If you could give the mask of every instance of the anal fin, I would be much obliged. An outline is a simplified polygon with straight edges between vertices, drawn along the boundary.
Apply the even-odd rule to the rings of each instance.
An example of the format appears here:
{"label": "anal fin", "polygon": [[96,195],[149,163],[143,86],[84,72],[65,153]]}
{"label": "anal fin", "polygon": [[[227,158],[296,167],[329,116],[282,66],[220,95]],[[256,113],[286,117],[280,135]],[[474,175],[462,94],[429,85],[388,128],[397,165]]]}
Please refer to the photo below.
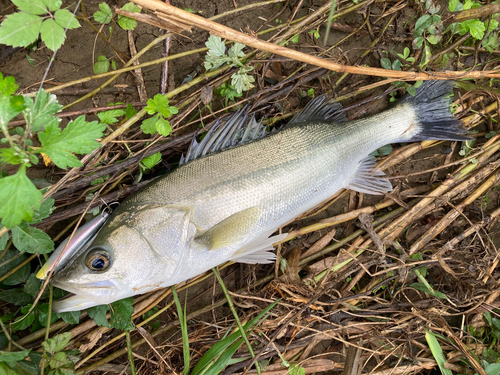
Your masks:
{"label": "anal fin", "polygon": [[360,162],[347,188],[358,192],[376,195],[380,195],[393,190],[392,186],[389,180],[385,177],[385,173],[378,169],[376,169],[376,161],[373,156],[369,156]]}
{"label": "anal fin", "polygon": [[282,241],[287,237],[288,233],[277,235],[270,237],[268,233],[264,236],[260,237],[249,243],[235,253],[231,259],[236,262],[251,264],[258,264],[273,263],[276,258],[276,255],[269,251],[274,249],[272,244]]}

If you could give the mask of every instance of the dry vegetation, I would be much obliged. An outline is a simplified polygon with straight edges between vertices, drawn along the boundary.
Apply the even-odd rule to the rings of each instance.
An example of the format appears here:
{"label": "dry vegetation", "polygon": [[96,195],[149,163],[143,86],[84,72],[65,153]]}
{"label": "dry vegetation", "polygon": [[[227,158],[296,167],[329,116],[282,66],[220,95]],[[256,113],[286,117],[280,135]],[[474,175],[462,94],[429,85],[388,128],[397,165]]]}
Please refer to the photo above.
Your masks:
{"label": "dry vegetation", "polygon": [[[476,77],[457,84],[454,106],[457,116],[473,131],[474,143],[428,141],[380,150],[379,165],[390,176],[396,190],[382,198],[344,191],[281,230],[290,236],[279,246],[276,266],[228,264],[218,268],[225,285],[224,289],[211,272],[176,287],[181,307],[187,301],[185,318],[181,320],[170,288],[134,298],[133,330],[128,333],[98,325],[83,312],[78,326],[59,320],[44,328],[20,330],[7,348],[15,351],[17,346],[39,350],[42,340],[68,331],[72,338],[66,349],[79,349],[76,373],[130,373],[129,363],[134,361],[137,374],[186,372],[183,345],[188,337],[191,370],[212,346],[238,330],[234,315],[245,325],[272,303],[277,303],[247,335],[254,354],[240,341],[231,363],[218,370],[224,374],[298,374],[318,372],[379,375],[421,373],[444,371],[459,374],[493,374],[488,366],[500,360],[497,340],[500,336],[498,263],[500,155],[499,112],[498,65],[498,44],[487,50],[482,46],[489,33],[478,39],[445,31],[450,24],[472,17],[462,12],[451,14],[446,2],[351,0],[337,1],[328,39],[324,42],[331,2],[302,0],[261,2],[222,1],[218,9],[200,2],[172,5],[203,11],[202,15],[250,35],[245,51],[246,66],[253,67],[254,88],[233,99],[217,90],[224,84],[228,86],[236,69],[226,65],[211,73],[202,68],[208,34],[191,25],[197,25],[229,39],[233,35],[211,23],[201,24],[188,12],[185,19],[161,17],[155,20],[177,33],[164,34],[140,21],[138,30],[129,33],[132,47],[139,31],[150,36],[139,49],[140,64],[133,64],[134,53],[124,32],[105,43],[110,33],[90,17],[99,2],[84,2],[77,12],[86,37],[98,42],[124,64],[99,77],[67,70],[60,77],[54,68],[48,75],[55,83],[44,87],[65,100],[61,118],[73,118],[81,113],[90,116],[108,109],[108,102],[126,102],[112,107],[119,110],[131,102],[139,111],[134,117],[110,125],[100,148],[83,158],[83,167],[64,170],[40,167],[30,177],[50,176],[52,184],[46,195],[56,200],[57,211],[36,225],[57,239],[69,235],[82,214],[103,204],[122,200],[155,177],[176,166],[195,132],[204,133],[224,112],[248,103],[262,116],[281,124],[302,108],[312,96],[329,92],[348,109],[349,120],[386,109],[390,98],[402,95],[406,86],[397,83],[406,79],[409,92],[416,79]],[[172,132],[168,137],[144,134],[139,127],[147,100],[159,92],[165,93],[168,71],[158,78],[166,60],[174,64],[175,77],[166,96],[180,111],[170,119]],[[427,6],[441,6],[437,34],[444,37],[435,44],[414,45],[416,20],[430,12]],[[139,179],[139,162],[160,151],[163,161]],[[14,55],[5,59],[0,69],[6,75],[20,76]],[[58,53],[56,65],[69,60],[71,31],[67,32],[69,40]],[[476,8],[474,17],[487,22],[498,9]],[[33,271],[40,262],[34,253],[0,280],[30,263]],[[260,40],[283,45],[270,54]],[[19,308],[1,301],[5,316]],[[445,356],[431,352],[435,337]],[[166,40],[172,39],[173,49],[165,53]],[[89,203],[87,197],[98,192],[100,197]],[[92,60],[92,47],[83,57]],[[11,123],[12,127],[22,125],[22,119]],[[9,331],[10,320],[6,319],[4,330]],[[23,78],[21,85],[27,88],[29,80]],[[192,80],[182,83],[189,72]]]}

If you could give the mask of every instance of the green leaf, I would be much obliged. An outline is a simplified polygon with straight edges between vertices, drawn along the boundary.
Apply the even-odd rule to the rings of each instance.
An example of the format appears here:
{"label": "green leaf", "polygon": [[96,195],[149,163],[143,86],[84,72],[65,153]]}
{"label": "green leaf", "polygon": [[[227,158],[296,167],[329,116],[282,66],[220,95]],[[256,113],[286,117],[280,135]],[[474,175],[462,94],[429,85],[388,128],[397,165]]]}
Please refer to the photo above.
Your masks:
{"label": "green leaf", "polygon": [[31,350],[23,350],[25,351],[12,352],[0,351],[0,362],[13,362],[20,361],[27,357]]}
{"label": "green leaf", "polygon": [[93,319],[95,323],[99,326],[107,327],[111,327],[110,326],[107,319],[106,318],[106,314],[109,309],[110,309],[109,305],[100,305],[89,308],[86,309],[89,316],[89,317]]}
{"label": "green leaf", "polygon": [[141,163],[148,169],[151,169],[158,164],[161,160],[161,152],[158,152],[143,159],[142,159]]}
{"label": "green leaf", "polygon": [[95,74],[99,74],[106,73],[109,69],[110,65],[110,61],[104,56],[103,55],[99,55],[97,58],[97,62],[94,65],[93,69]]}
{"label": "green leaf", "polygon": [[51,12],[53,12],[57,10],[61,7],[62,3],[62,0],[42,0],[43,2]]}
{"label": "green leaf", "polygon": [[112,303],[112,307],[110,321],[112,327],[122,330],[132,330],[134,327],[131,319],[134,310],[133,307],[134,298],[130,297]]}
{"label": "green leaf", "polygon": [[23,112],[24,117],[29,126],[30,132],[36,132],[42,130],[52,122],[54,121],[58,123],[61,121],[60,118],[54,115],[62,110],[63,106],[59,104],[55,95],[46,92],[46,91],[42,89],[37,92],[34,102],[30,96],[24,96],[24,100],[26,108]]}
{"label": "green leaf", "polygon": [[143,121],[141,125],[141,128],[145,134],[154,134],[156,131],[156,123],[160,117],[160,115],[158,114],[153,117],[150,118]]}
{"label": "green leaf", "polygon": [[6,177],[0,179],[0,201],[3,203],[0,206],[0,215],[3,225],[10,229],[24,221],[31,221],[33,217],[33,209],[38,210],[40,207],[40,201],[43,197],[41,193],[26,175],[26,167],[23,163],[16,174]]}
{"label": "green leaf", "polygon": [[407,47],[405,47],[403,54],[403,56],[405,60],[409,57],[410,53],[410,49]]}
{"label": "green leaf", "polygon": [[422,36],[418,36],[420,37],[415,38],[412,43],[412,47],[415,49],[417,49],[421,48],[423,43],[424,39]]}
{"label": "green leaf", "polygon": [[54,206],[55,200],[51,198],[49,198],[41,202],[41,205],[39,209],[34,212],[33,219],[30,224],[35,224],[39,223],[44,219],[50,216],[50,214],[57,208],[55,207]]}
{"label": "green leaf", "polygon": [[449,0],[449,10],[452,12],[459,11],[463,10],[463,4],[459,1],[461,0]]}
{"label": "green leaf", "polygon": [[0,26],[0,44],[6,44],[15,47],[25,47],[33,43],[37,40],[42,24],[42,19],[38,16],[22,12],[8,15],[4,20]]}
{"label": "green leaf", "polygon": [[47,339],[46,341],[42,342],[42,345],[43,349],[52,355],[65,349],[71,339],[71,334],[70,332],[66,332],[61,334],[60,334],[52,338]]}
{"label": "green leaf", "polygon": [[42,24],[40,30],[41,38],[42,40],[50,50],[55,51],[59,49],[64,42],[66,35],[63,28],[52,19],[46,19]]}
{"label": "green leaf", "polygon": [[40,229],[32,227],[25,223],[19,225],[12,228],[12,237],[13,243],[19,251],[34,254],[34,253],[45,254],[54,250],[54,244],[49,236]]}
{"label": "green leaf", "polygon": [[23,161],[22,157],[15,149],[11,148],[4,148],[0,149],[0,163],[15,165],[19,164]]}
{"label": "green leaf", "polygon": [[431,34],[426,37],[427,41],[433,45],[435,45],[440,41],[442,37],[439,35],[438,35]]}
{"label": "green leaf", "polygon": [[381,61],[381,66],[385,69],[391,70],[392,69],[392,65],[390,59],[386,58],[381,58],[380,63]]}
{"label": "green leaf", "polygon": [[125,114],[127,120],[128,120],[137,114],[138,111],[135,109],[133,107],[129,102],[125,111]]}
{"label": "green leaf", "polygon": [[226,47],[225,44],[220,37],[211,34],[205,45],[208,49],[210,54],[214,56],[225,56],[225,51]]}
{"label": "green leaf", "polygon": [[469,20],[465,22],[473,21],[469,23],[469,30],[471,34],[475,39],[480,40],[482,39],[484,35],[485,27],[484,23],[479,20]]}
{"label": "green leaf", "polygon": [[160,135],[167,136],[171,133],[172,130],[170,125],[168,121],[161,116],[160,116],[158,120],[156,121],[155,126],[156,130]]}
{"label": "green leaf", "polygon": [[65,9],[60,9],[55,12],[54,17],[56,23],[60,25],[63,29],[73,29],[81,27],[78,21],[72,13]]}
{"label": "green leaf", "polygon": [[392,70],[396,70],[401,71],[402,65],[400,61],[401,60],[394,60],[392,64]]}
{"label": "green leaf", "polygon": [[497,20],[493,19],[492,18],[491,22],[487,21],[485,24],[485,27],[486,25],[488,31],[494,31],[498,29],[499,23]]}
{"label": "green leaf", "polygon": [[251,83],[255,81],[253,76],[246,74],[241,68],[239,71],[234,73],[231,77],[232,78],[231,83],[235,88],[238,93],[240,94],[244,91],[246,91],[250,90],[250,89],[255,86]]}
{"label": "green leaf", "polygon": [[81,162],[71,153],[85,154],[91,152],[101,145],[95,139],[102,137],[107,124],[101,124],[96,121],[90,122],[86,122],[84,116],[80,116],[75,120],[70,122],[63,131],[57,126],[49,126],[45,131],[38,134],[39,139],[42,146],[38,151],[45,154],[51,158],[54,163],[60,168],[75,167],[81,166]]}
{"label": "green leaf", "polygon": [[19,86],[15,83],[15,78],[12,76],[8,76],[4,79],[2,74],[0,71],[0,95],[5,95],[10,96],[10,95],[15,93]]}
{"label": "green leaf", "polygon": [[114,109],[116,110],[111,110],[98,113],[97,115],[101,122],[107,124],[113,124],[119,121],[118,118],[119,117],[123,116],[125,113],[125,111],[120,109]]}
{"label": "green leaf", "polygon": [[173,114],[177,114],[179,110],[175,107],[169,106],[169,102],[167,98],[160,94],[155,94],[154,98],[147,100],[147,106],[144,108],[148,114],[153,115],[151,114],[159,113],[166,118],[169,118]]}
{"label": "green leaf", "polygon": [[486,365],[484,368],[485,372],[489,375],[496,375],[500,374],[500,363],[493,363]]}
{"label": "green leaf", "polygon": [[[4,250],[9,238],[8,234],[5,234],[0,237],[0,251]],[[2,228],[0,225],[0,229]]]}
{"label": "green leaf", "polygon": [[37,278],[35,273],[34,273],[29,276],[29,277],[24,286],[23,291],[32,297],[36,297],[41,288],[41,281]]}
{"label": "green leaf", "polygon": [[43,15],[47,13],[48,11],[46,6],[42,0],[12,0],[12,1],[19,9],[19,10],[35,15]]}
{"label": "green leaf", "polygon": [[[25,317],[23,316],[19,318],[11,325],[13,332],[15,332],[26,329],[27,328],[33,323],[35,319],[35,315],[33,311],[30,313]],[[25,314],[25,312],[22,313]]]}
{"label": "green leaf", "polygon": [[63,319],[63,321],[69,324],[78,324],[80,319],[80,311],[73,311],[69,312],[65,312],[56,314]]}
{"label": "green leaf", "polygon": [[296,34],[291,40],[291,42],[295,44],[298,43],[300,35],[301,34]]}
{"label": "green leaf", "polygon": [[[118,24],[125,30],[134,30],[134,29],[137,25],[137,21],[134,19],[130,18],[120,15],[118,15]],[[130,3],[125,4],[121,9],[132,12],[135,12],[140,13],[141,9],[133,3],[129,2]]]}
{"label": "green leaf", "polygon": [[430,26],[432,22],[431,16],[427,14],[426,14],[422,16],[416,21],[414,33],[415,36],[421,36],[426,28]]}
{"label": "green leaf", "polygon": [[426,43],[422,54],[422,58],[420,64],[420,68],[422,68],[426,66],[429,63],[432,56],[432,52],[430,48]]}
{"label": "green leaf", "polygon": [[443,293],[436,290],[432,291],[424,284],[422,283],[414,283],[410,284],[410,288],[411,287],[424,292],[430,295],[443,299],[447,299],[446,295]]}
{"label": "green leaf", "polygon": [[32,302],[33,298],[28,294],[23,291],[23,288],[13,288],[15,289],[10,289],[0,292],[0,300],[19,306],[25,305]]}
{"label": "green leaf", "polygon": [[234,43],[234,45],[229,49],[228,54],[229,57],[233,57],[240,58],[245,56],[244,52],[242,51],[245,46],[245,45],[238,43]]}
{"label": "green leaf", "polygon": [[482,47],[486,49],[487,51],[491,53],[498,48],[499,43],[498,40],[498,34],[499,33],[495,32],[494,33],[490,33],[485,39],[482,44]]}
{"label": "green leaf", "polygon": [[427,330],[425,336],[426,340],[428,344],[432,354],[436,361],[443,375],[453,375],[452,370],[445,368],[446,357],[445,359],[442,349],[436,337],[432,332]]}
{"label": "green leaf", "polygon": [[406,92],[412,96],[415,96],[416,94],[416,88],[412,85],[409,84],[405,86]]}
{"label": "green leaf", "polygon": [[112,14],[111,8],[105,3],[101,3],[100,2],[99,7],[101,10],[94,13],[93,16],[95,21],[100,23],[107,24],[112,21],[111,20],[113,15]]}

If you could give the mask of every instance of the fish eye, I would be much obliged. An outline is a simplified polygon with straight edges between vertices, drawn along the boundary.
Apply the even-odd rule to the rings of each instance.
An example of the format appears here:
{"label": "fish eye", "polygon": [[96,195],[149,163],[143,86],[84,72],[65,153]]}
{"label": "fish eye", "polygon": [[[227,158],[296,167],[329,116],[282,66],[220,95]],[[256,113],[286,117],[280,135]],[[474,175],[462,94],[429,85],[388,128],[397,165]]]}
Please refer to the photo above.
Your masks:
{"label": "fish eye", "polygon": [[95,249],[87,254],[85,261],[87,267],[94,271],[102,271],[106,270],[109,266],[111,262],[110,261],[110,256],[108,252],[102,249]]}

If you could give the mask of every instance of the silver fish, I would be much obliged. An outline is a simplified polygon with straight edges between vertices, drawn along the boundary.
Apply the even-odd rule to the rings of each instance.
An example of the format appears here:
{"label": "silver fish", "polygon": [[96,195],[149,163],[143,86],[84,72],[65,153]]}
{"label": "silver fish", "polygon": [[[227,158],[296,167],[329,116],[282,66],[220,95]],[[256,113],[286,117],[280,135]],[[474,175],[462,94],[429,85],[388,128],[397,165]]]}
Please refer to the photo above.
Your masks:
{"label": "silver fish", "polygon": [[182,166],[150,184],[126,200],[117,208],[91,244],[56,274],[52,281],[53,285],[73,293],[70,297],[53,303],[55,312],[74,311],[173,285],[198,275],[229,260],[247,263],[268,263],[275,259],[272,245],[284,239],[286,234],[271,236],[277,229],[325,200],[342,188],[370,194],[382,194],[393,189],[381,170],[374,169],[375,159],[368,154],[389,143],[429,140],[468,140],[463,134],[467,131],[450,112],[451,83],[442,81],[425,82],[413,97],[409,96],[387,111],[359,120],[347,122],[340,105],[331,102],[322,96],[313,100],[283,129],[266,136],[264,127],[239,110],[226,125],[217,125],[199,144],[194,140]]}

